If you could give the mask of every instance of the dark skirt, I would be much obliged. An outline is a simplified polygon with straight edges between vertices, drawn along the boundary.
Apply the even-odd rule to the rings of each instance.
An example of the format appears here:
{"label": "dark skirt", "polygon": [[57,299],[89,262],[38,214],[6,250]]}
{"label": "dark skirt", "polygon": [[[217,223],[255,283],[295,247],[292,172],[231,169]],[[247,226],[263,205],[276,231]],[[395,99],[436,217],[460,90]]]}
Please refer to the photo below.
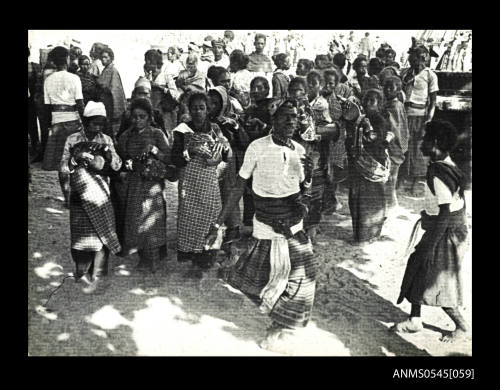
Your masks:
{"label": "dark skirt", "polygon": [[420,149],[425,131],[425,117],[421,116],[408,116],[408,127],[409,131],[408,150],[407,158],[403,164],[403,174],[408,177],[413,178],[418,178],[425,177],[427,170],[427,166],[429,161],[428,158],[423,155]]}
{"label": "dark skirt", "polygon": [[311,199],[307,216],[304,221],[304,227],[306,228],[317,227],[321,220],[321,214],[323,207],[323,199],[325,191],[326,181],[326,173],[324,169],[319,169],[313,172],[311,191]]}
{"label": "dark skirt", "polygon": [[[318,264],[313,254],[311,242],[304,231],[300,231],[288,240],[291,268],[286,289],[279,298],[269,315],[272,320],[284,326],[292,328],[301,328],[306,326],[311,316],[314,298]],[[252,238],[246,251],[240,258],[229,276],[228,281],[230,285],[246,294],[253,302],[260,306],[261,302],[259,295],[268,282],[270,273],[270,258],[271,240],[259,240]]]}
{"label": "dark skirt", "polygon": [[409,257],[397,303],[401,303],[405,297],[410,303],[444,307],[457,307],[463,304],[463,278],[462,265],[468,245],[468,233],[465,208],[450,214],[451,222],[442,238],[438,243],[432,256],[427,258],[425,256],[427,244],[431,239],[429,231],[426,231],[417,245],[414,252]]}
{"label": "dark skirt", "polygon": [[81,124],[79,120],[75,120],[73,121],[63,122],[52,125],[48,138],[46,147],[44,153],[44,157],[42,165],[42,169],[48,171],[59,171],[66,140],[68,136],[81,130]]}
{"label": "dark skirt", "polygon": [[348,200],[352,222],[354,239],[356,241],[366,241],[380,236],[384,222],[386,218],[386,211],[384,183],[371,182],[365,179],[355,171],[350,178],[349,198]]}

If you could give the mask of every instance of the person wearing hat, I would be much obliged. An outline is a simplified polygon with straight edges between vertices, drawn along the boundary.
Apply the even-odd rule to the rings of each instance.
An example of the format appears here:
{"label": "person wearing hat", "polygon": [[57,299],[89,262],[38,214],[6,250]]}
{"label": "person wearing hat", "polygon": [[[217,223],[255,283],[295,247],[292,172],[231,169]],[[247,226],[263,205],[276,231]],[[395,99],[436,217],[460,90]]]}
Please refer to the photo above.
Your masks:
{"label": "person wearing hat", "polygon": [[[79,77],[67,71],[69,58],[69,50],[61,46],[57,46],[49,54],[50,59],[54,62],[57,71],[44,81],[44,101],[47,113],[47,118],[51,118],[51,127],[44,154],[42,169],[50,171],[55,171],[59,169],[66,139],[70,135],[81,130],[81,119],[84,109],[82,89],[82,85]],[[65,200],[65,205],[68,206],[69,196],[69,176],[63,172],[59,172],[59,181]]]}
{"label": "person wearing hat", "polygon": [[225,53],[225,44],[224,40],[220,39],[216,39],[218,40],[212,40],[211,45],[212,43],[212,48],[214,56],[213,65],[219,66],[225,68],[226,70],[229,66],[229,58]]}
{"label": "person wearing hat", "polygon": [[428,162],[428,158],[423,155],[420,147],[424,136],[425,124],[429,122],[433,119],[435,110],[437,93],[439,89],[437,76],[435,72],[425,65],[429,56],[428,50],[423,46],[419,46],[415,41],[409,51],[409,59],[410,67],[402,70],[400,76],[402,80],[403,87],[403,91],[405,95],[405,107],[408,119],[409,138],[408,143],[408,155],[400,169],[400,174],[411,180],[411,193],[417,196],[417,183],[425,177]]}
{"label": "person wearing hat", "polygon": [[246,151],[243,164],[238,174],[236,187],[206,237],[207,246],[215,241],[220,226],[242,196],[248,179],[253,178],[252,187],[256,211],[254,219],[253,239],[249,249],[240,258],[228,276],[228,283],[244,293],[257,304],[262,312],[268,314],[272,321],[261,347],[273,349],[278,342],[296,329],[305,327],[309,321],[314,301],[316,277],[318,265],[315,259],[311,242],[303,229],[303,219],[307,211],[302,199],[302,194],[310,189],[312,177],[312,160],[305,155],[305,149],[292,139],[298,125],[298,108],[295,100],[287,99],[274,111],[272,133],[251,143]]}
{"label": "person wearing hat", "polygon": [[83,293],[94,293],[103,286],[103,278],[108,274],[108,260],[110,252],[115,254],[122,250],[115,229],[115,218],[110,196],[109,179],[108,175],[113,171],[117,171],[121,168],[122,162],[115,150],[112,139],[102,132],[106,125],[106,111],[103,103],[99,102],[89,101],[83,113],[83,128],[79,132],[69,135],[65,143],[63,155],[60,165],[60,172],[70,175],[71,191],[69,203],[71,243],[71,252],[76,269],[74,275],[76,280],[84,282]]}

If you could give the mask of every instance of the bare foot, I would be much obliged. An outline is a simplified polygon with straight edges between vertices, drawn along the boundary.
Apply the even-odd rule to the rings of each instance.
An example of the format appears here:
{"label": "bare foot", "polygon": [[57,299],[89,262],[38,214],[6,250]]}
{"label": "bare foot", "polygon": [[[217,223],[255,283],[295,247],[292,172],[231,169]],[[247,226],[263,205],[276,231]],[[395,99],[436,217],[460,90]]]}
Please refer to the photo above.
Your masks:
{"label": "bare foot", "polygon": [[423,328],[422,322],[420,318],[419,318],[414,317],[407,320],[394,325],[394,326],[390,328],[391,331],[403,333],[415,333],[421,331]]}
{"label": "bare foot", "polygon": [[458,342],[463,341],[467,338],[467,331],[462,329],[456,329],[455,331],[448,333],[450,334],[443,335],[440,341],[447,343],[454,343]]}

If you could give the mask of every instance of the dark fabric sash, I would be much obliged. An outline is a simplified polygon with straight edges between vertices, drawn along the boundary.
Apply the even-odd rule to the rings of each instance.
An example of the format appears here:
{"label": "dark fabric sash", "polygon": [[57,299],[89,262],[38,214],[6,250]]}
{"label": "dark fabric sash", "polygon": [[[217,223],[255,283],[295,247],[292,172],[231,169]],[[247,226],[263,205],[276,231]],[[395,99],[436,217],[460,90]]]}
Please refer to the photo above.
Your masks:
{"label": "dark fabric sash", "polygon": [[52,105],[51,106],[51,111],[54,112],[72,112],[77,111],[76,105],[70,105],[58,104],[54,104]]}
{"label": "dark fabric sash", "polygon": [[[458,227],[462,226],[467,223],[466,218],[465,206],[461,209],[450,213],[448,217],[448,227],[452,228],[454,227]],[[425,211],[421,211],[421,226],[423,230],[427,230],[432,229],[438,216],[439,215],[428,215]]]}
{"label": "dark fabric sash", "polygon": [[459,190],[459,193],[462,198],[464,197],[465,180],[465,176],[461,170],[457,167],[443,162],[430,162],[427,172],[427,183],[433,195],[435,195],[435,192],[433,178],[436,177],[443,181],[443,182],[450,190],[452,194]]}
{"label": "dark fabric sash", "polygon": [[293,226],[297,224],[303,219],[307,212],[306,206],[302,203],[300,193],[295,194],[282,198],[275,198],[261,197],[253,192],[253,196],[255,208],[255,216],[257,220],[267,225],[271,226],[276,233],[283,234],[287,239],[293,236],[290,229]]}

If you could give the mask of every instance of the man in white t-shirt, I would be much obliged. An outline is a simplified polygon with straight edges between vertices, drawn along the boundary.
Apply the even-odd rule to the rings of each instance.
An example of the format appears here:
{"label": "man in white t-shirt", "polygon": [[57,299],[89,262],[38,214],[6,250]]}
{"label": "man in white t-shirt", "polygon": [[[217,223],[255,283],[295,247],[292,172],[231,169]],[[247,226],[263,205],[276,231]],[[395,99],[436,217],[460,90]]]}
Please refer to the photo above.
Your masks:
{"label": "man in white t-shirt", "polygon": [[229,274],[228,283],[248,295],[273,321],[261,346],[271,350],[278,341],[294,329],[305,327],[310,319],[314,299],[317,264],[312,251],[312,244],[303,229],[303,219],[307,212],[301,194],[310,190],[312,175],[312,160],[305,156],[305,149],[298,143],[290,139],[298,126],[298,112],[296,100],[286,100],[276,111],[273,116],[273,129],[270,135],[257,139],[250,144],[245,154],[244,161],[238,175],[236,187],[207,236],[207,246],[214,242],[221,224],[242,196],[248,179],[253,178],[252,187],[256,213],[253,220],[253,232],[254,244],[250,250],[241,256],[233,270]]}
{"label": "man in white t-shirt", "polygon": [[433,119],[436,103],[437,90],[439,91],[437,74],[425,65],[429,54],[427,49],[423,46],[419,46],[410,50],[409,60],[411,68],[402,70],[401,77],[403,84],[403,90],[406,96],[405,107],[408,119],[409,136],[408,155],[400,171],[412,180],[411,192],[415,195],[417,182],[425,176],[428,160],[422,153],[420,149],[424,133],[425,125]]}
{"label": "man in white t-shirt", "polygon": [[[59,46],[50,51],[49,58],[53,61],[56,66],[57,70],[46,79],[44,85],[44,101],[48,117],[51,118],[51,127],[42,165],[42,169],[52,171],[59,171],[60,164],[62,157],[66,140],[68,136],[81,130],[81,118],[83,115],[84,107],[81,82],[78,76],[67,71],[69,60],[69,50],[63,47]],[[69,175],[65,173],[59,172],[59,180],[67,207],[69,198]]]}

